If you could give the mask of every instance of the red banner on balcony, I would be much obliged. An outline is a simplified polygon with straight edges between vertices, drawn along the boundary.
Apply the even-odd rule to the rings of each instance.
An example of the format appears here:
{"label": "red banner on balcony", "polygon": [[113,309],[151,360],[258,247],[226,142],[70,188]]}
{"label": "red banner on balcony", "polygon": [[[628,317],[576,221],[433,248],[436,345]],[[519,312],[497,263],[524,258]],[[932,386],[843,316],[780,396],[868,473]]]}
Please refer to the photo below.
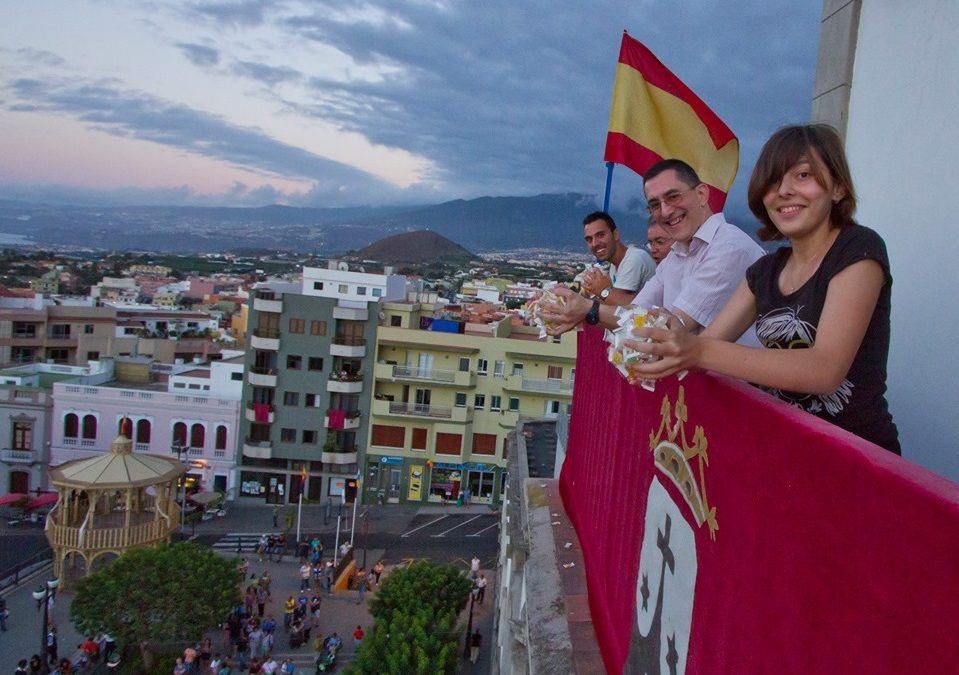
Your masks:
{"label": "red banner on balcony", "polygon": [[653,393],[628,385],[607,363],[600,331],[581,332],[577,355],[577,377],[567,456],[561,478],[562,499],[579,535],[585,560],[591,613],[607,669],[610,673],[869,673],[946,672],[959,661],[959,486],[741,383],[702,374],[660,382]]}

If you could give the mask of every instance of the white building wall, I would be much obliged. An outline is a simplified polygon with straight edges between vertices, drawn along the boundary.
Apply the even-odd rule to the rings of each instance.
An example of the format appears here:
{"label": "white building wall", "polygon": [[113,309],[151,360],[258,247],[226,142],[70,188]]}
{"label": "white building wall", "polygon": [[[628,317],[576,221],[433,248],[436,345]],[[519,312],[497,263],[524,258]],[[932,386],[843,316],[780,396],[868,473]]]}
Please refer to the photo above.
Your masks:
{"label": "white building wall", "polygon": [[889,362],[889,400],[901,436],[904,456],[954,480],[959,480],[959,426],[955,419],[959,385],[959,361],[951,353],[959,321],[959,302],[954,298],[959,281],[959,236],[953,199],[957,190],[959,133],[959,2],[954,0],[871,0],[862,3],[849,105],[847,150],[860,200],[858,221],[880,232],[888,247],[894,280],[891,352]]}
{"label": "white building wall", "polygon": [[[391,299],[398,299],[405,296],[406,278],[402,276],[365,273],[308,267],[303,267],[302,295],[325,297],[348,301],[369,302]],[[362,295],[358,290],[362,288],[366,290]]]}

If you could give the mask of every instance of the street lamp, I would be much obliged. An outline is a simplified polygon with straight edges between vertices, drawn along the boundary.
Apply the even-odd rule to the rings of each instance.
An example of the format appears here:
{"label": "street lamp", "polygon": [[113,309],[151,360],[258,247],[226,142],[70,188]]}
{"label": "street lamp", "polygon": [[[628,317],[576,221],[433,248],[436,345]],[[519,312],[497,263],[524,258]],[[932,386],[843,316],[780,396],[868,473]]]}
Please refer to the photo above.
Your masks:
{"label": "street lamp", "polygon": [[[49,616],[49,602],[59,584],[59,580],[55,578],[46,581],[45,585],[32,592],[33,598],[42,604],[43,612],[43,622],[41,628],[41,649],[40,654],[42,654],[44,663],[48,662],[47,642],[47,634],[50,617]],[[41,606],[38,603],[38,612]]]}
{"label": "street lamp", "polygon": [[[185,513],[186,491],[186,474],[185,472],[181,479],[181,488],[182,492],[181,501],[181,517],[180,521],[181,529],[181,541],[185,536]],[[177,454],[178,461],[182,463],[181,454],[188,448],[175,440],[171,447],[171,451]]]}

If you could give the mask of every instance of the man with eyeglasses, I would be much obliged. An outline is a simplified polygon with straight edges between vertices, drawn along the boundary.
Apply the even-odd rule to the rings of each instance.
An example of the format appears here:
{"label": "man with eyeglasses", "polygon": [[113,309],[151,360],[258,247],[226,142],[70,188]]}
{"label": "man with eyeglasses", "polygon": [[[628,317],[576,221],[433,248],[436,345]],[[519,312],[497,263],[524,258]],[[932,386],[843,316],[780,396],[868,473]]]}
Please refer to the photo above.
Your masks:
{"label": "man with eyeglasses", "polygon": [[[745,269],[763,255],[763,251],[748,235],[726,221],[722,213],[713,214],[708,204],[709,189],[687,163],[676,159],[665,159],[652,166],[644,176],[644,189],[649,213],[673,240],[670,252],[658,266],[654,277],[638,292],[632,303],[644,308],[664,307],[680,319],[689,330],[697,331],[709,324],[745,277]],[[558,294],[566,298],[565,305],[544,306],[543,318],[554,326],[553,334],[568,331],[584,320],[589,324],[615,328],[617,320],[614,308],[559,290]],[[754,333],[748,330],[743,338],[756,344]]]}
{"label": "man with eyeglasses", "polygon": [[673,240],[667,233],[663,227],[658,223],[655,217],[650,215],[647,231],[647,248],[652,258],[657,266],[663,261],[670,252]]}

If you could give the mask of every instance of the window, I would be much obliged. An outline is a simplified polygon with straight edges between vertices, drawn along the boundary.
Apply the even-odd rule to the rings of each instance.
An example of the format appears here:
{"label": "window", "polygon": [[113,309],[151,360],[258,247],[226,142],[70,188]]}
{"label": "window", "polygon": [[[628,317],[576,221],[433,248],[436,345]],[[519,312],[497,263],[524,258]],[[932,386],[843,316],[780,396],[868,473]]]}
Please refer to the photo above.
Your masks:
{"label": "window", "polygon": [[496,455],[497,439],[496,434],[492,434],[474,433],[472,440],[472,453],[476,454],[491,455]]}
{"label": "window", "polygon": [[462,434],[443,433],[441,432],[436,434],[436,452],[443,454],[460,454],[462,445]]}
{"label": "window", "polygon": [[191,384],[188,384],[188,389],[195,390],[200,390],[201,388],[200,384],[193,383],[189,383]]}
{"label": "window", "polygon": [[301,438],[303,444],[314,445],[317,443],[318,434],[316,430],[303,430]]}
{"label": "window", "polygon": [[490,400],[490,411],[501,411],[501,396],[497,395],[491,395]]}
{"label": "window", "polygon": [[129,439],[132,439],[132,421],[127,417],[122,417],[118,423],[118,434],[124,436]]}
{"label": "window", "polygon": [[364,286],[358,286],[357,289],[357,295],[364,296],[367,294],[367,288]]}
{"label": "window", "polygon": [[94,325],[92,324],[85,324],[84,327],[84,333],[87,334],[93,334],[94,332]]}
{"label": "window", "polygon": [[287,355],[286,364],[286,369],[293,369],[297,370],[301,369],[302,361],[302,357],[298,355]]}
{"label": "window", "polygon": [[288,324],[288,331],[291,333],[301,334],[304,333],[305,327],[305,320],[298,318],[290,318]]}
{"label": "window", "polygon": [[324,361],[322,357],[308,357],[308,371],[322,371],[323,369]]}
{"label": "window", "polygon": [[299,392],[288,392],[284,392],[283,401],[284,406],[299,406]]}
{"label": "window", "polygon": [[459,358],[458,369],[461,372],[468,372],[470,368],[470,358],[466,357]]}
{"label": "window", "polygon": [[93,415],[85,415],[82,422],[82,439],[95,440],[97,436],[97,418]]}
{"label": "window", "polygon": [[498,377],[500,378],[504,377],[505,371],[505,361],[495,361],[494,366],[494,377]]}
{"label": "window", "polygon": [[487,375],[488,369],[488,360],[480,358],[477,361],[477,375]]}
{"label": "window", "polygon": [[428,430],[425,428],[412,428],[412,439],[411,448],[414,450],[427,450],[427,444]]}
{"label": "window", "polygon": [[138,444],[149,444],[151,440],[151,436],[152,426],[150,421],[146,419],[141,419],[136,422],[135,441]]}
{"label": "window", "polygon": [[100,351],[88,351],[86,354],[86,359],[89,361],[94,361],[99,360],[100,356]]}
{"label": "window", "polygon": [[326,336],[326,322],[319,320],[311,320],[311,335],[318,336]]}
{"label": "window", "polygon": [[64,419],[63,436],[66,438],[77,438],[79,434],[79,419],[77,415],[73,413],[68,413]]}
{"label": "window", "polygon": [[514,363],[512,370],[512,375],[517,376],[522,376],[524,371],[524,363]]}
{"label": "window", "polygon": [[399,315],[390,315],[390,325],[393,327],[401,327],[402,323],[402,317]]}
{"label": "window", "polygon": [[232,372],[231,375],[231,380],[234,381],[242,381],[243,379],[243,373],[241,372]]}
{"label": "window", "polygon": [[341,294],[347,294],[348,292],[348,285],[346,284],[339,284],[338,287],[338,292]]}
{"label": "window", "polygon": [[216,429],[215,438],[215,450],[226,450],[227,446],[227,427],[223,425],[218,425]]}
{"label": "window", "polygon": [[405,444],[405,427],[399,426],[381,425],[373,424],[371,431],[371,445],[388,447],[403,448]]}
{"label": "window", "polygon": [[182,382],[174,382],[173,386],[176,388],[185,389],[186,387],[186,383]]}
{"label": "window", "polygon": [[561,380],[563,376],[563,368],[560,366],[548,366],[547,373],[547,379]]}
{"label": "window", "polygon": [[509,411],[514,412],[518,412],[520,403],[519,398],[511,397],[509,400]]}
{"label": "window", "polygon": [[173,443],[184,447],[187,445],[186,441],[187,427],[185,423],[181,422],[174,423],[173,432]]}
{"label": "window", "polygon": [[32,445],[33,426],[32,422],[20,421],[13,421],[11,448],[15,450],[32,450]]}
{"label": "window", "polygon": [[56,348],[58,349],[47,349],[47,358],[51,360],[55,363],[67,363],[69,358],[69,353],[68,349]]}
{"label": "window", "polygon": [[485,407],[485,394],[476,394],[474,397],[474,408],[477,410],[483,410]]}
{"label": "window", "polygon": [[203,448],[205,444],[205,427],[201,424],[197,423],[192,425],[190,432],[190,446],[194,448]]}
{"label": "window", "polygon": [[307,393],[305,396],[305,407],[311,408],[315,408],[320,407],[320,398],[317,394],[311,393]]}
{"label": "window", "polygon": [[467,403],[467,394],[462,392],[455,392],[455,407],[465,407]]}
{"label": "window", "polygon": [[324,282],[316,281],[318,282],[313,282],[313,289],[316,290],[323,290],[324,288]]}
{"label": "window", "polygon": [[296,439],[296,430],[291,428],[282,428],[281,431],[280,438],[282,442],[295,443]]}
{"label": "window", "polygon": [[372,291],[372,296],[375,297],[381,297],[382,295],[382,289],[378,288],[373,288]]}

